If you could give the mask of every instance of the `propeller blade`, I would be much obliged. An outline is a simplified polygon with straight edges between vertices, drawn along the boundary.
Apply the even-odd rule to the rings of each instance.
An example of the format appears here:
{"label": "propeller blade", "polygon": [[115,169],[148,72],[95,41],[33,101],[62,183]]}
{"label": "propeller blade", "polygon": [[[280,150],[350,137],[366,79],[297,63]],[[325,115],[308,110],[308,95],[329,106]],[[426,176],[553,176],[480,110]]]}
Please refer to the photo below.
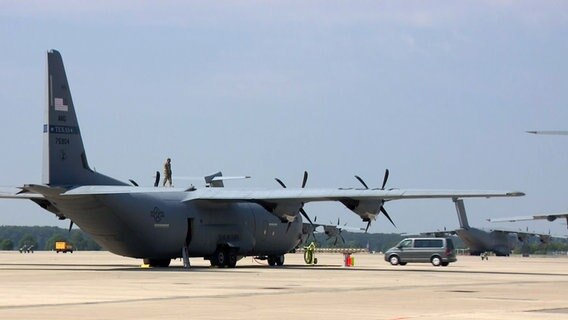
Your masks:
{"label": "propeller blade", "polygon": [[154,187],[158,187],[159,186],[160,178],[160,172],[158,171],[156,171],[154,186]]}
{"label": "propeller blade", "polygon": [[341,234],[340,232],[339,236],[341,239],[343,244],[345,244],[345,240]]}
{"label": "propeller blade", "polygon": [[306,218],[306,219],[312,226],[313,227],[315,228],[314,224],[309,217],[303,208],[299,208],[301,209],[299,210],[303,217]]}
{"label": "propeller blade", "polygon": [[388,180],[389,174],[389,170],[387,169],[386,168],[383,182],[381,189],[382,190],[384,190],[386,184]]}
{"label": "propeller blade", "polygon": [[308,172],[306,171],[304,171],[304,173],[301,187],[304,188],[306,185],[308,176]]}
{"label": "propeller blade", "polygon": [[70,221],[70,223],[69,227],[68,232],[71,232],[71,230],[74,224],[73,221]]}
{"label": "propeller blade", "polygon": [[396,228],[396,226],[392,219],[391,219],[389,215],[384,207],[381,207],[380,211],[384,214],[394,227]]}
{"label": "propeller blade", "polygon": [[274,179],[284,188],[286,188],[286,186],[280,179],[276,178]]}
{"label": "propeller blade", "polygon": [[366,227],[365,232],[366,234],[371,224],[371,220],[369,220]]}
{"label": "propeller blade", "polygon": [[337,245],[338,237],[335,237],[334,246]]}
{"label": "propeller blade", "polygon": [[132,183],[131,184],[137,187],[139,186],[134,180],[130,179],[128,180]]}
{"label": "propeller blade", "polygon": [[363,180],[363,179],[356,175],[355,174],[355,178],[367,189],[369,189],[367,185]]}
{"label": "propeller blade", "polygon": [[[308,222],[309,222],[312,227],[312,233],[311,231],[312,236],[314,239],[315,241],[315,229],[316,227],[307,214],[303,208],[300,208],[300,213],[301,213],[303,217],[305,217]],[[317,220],[317,217],[316,218]]]}
{"label": "propeller blade", "polygon": [[287,223],[286,233],[288,233],[288,232],[290,228],[292,223],[290,222]]}

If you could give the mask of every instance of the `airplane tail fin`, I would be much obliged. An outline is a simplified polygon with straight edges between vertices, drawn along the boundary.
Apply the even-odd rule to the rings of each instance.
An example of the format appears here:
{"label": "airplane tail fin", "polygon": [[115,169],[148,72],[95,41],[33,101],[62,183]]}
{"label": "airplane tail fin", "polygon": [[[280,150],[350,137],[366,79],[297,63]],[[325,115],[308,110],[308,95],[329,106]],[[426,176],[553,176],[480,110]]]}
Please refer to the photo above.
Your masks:
{"label": "airplane tail fin", "polygon": [[464,204],[462,199],[458,199],[454,198],[453,200],[455,204],[459,222],[460,228],[464,229],[468,229],[470,228],[467,217]]}
{"label": "airplane tail fin", "polygon": [[47,185],[56,186],[101,185],[127,185],[122,182],[98,173],[90,169],[83,144],[74,106],[61,55],[57,50],[49,50],[47,56],[47,103],[45,111],[45,116],[43,150],[43,173],[42,182]]}

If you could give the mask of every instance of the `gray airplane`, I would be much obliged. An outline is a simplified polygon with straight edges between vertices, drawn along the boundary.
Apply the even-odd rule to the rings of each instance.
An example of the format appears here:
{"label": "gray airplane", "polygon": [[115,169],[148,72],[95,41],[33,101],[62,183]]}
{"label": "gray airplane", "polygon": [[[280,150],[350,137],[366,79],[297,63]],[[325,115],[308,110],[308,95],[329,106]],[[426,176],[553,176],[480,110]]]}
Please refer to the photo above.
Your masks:
{"label": "gray airplane", "polygon": [[469,249],[471,255],[479,255],[485,252],[492,252],[499,256],[506,256],[510,255],[515,245],[514,241],[511,239],[511,235],[515,235],[518,240],[525,244],[530,236],[538,236],[542,244],[550,241],[550,235],[527,232],[495,229],[487,231],[472,227],[469,225],[464,205],[462,199],[454,199],[459,222],[460,228],[455,230],[445,231],[425,232],[424,235],[435,236],[440,237],[454,234],[460,237]]}
{"label": "gray airplane", "polygon": [[302,236],[302,217],[311,222],[303,208],[304,204],[314,201],[338,201],[367,222],[374,221],[381,212],[385,213],[383,206],[386,201],[402,199],[496,197],[523,196],[522,192],[480,191],[407,190],[399,189],[341,189],[281,188],[268,190],[225,189],[219,179],[204,188],[177,188],[143,187],[128,184],[92,170],[89,165],[61,55],[55,49],[47,53],[47,97],[43,130],[43,176],[41,184],[29,184],[0,191],[0,198],[29,199],[61,219],[70,219],[104,248],[118,255],[142,259],[151,266],[167,267],[172,259],[183,257],[184,265],[189,266],[189,257],[201,257],[210,260],[212,266],[235,267],[238,259],[245,256],[255,256],[267,259],[270,265],[283,265],[285,254],[297,246]]}

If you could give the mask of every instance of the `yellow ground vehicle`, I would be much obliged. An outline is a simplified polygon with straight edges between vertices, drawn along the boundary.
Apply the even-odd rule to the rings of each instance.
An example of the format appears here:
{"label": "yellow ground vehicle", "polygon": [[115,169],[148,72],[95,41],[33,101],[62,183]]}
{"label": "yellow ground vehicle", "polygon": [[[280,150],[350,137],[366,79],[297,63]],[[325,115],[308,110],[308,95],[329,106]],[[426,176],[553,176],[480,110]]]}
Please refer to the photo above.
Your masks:
{"label": "yellow ground vehicle", "polygon": [[57,241],[55,244],[55,250],[57,253],[61,252],[66,253],[68,252],[73,253],[73,246],[71,243],[64,241]]}

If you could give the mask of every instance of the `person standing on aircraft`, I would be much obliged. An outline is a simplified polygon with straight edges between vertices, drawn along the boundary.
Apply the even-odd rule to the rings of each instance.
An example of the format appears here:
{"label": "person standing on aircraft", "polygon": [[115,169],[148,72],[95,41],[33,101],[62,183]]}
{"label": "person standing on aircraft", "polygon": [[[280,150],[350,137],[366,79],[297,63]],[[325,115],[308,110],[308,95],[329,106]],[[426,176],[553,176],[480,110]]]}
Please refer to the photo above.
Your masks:
{"label": "person standing on aircraft", "polygon": [[164,175],[163,186],[167,185],[166,184],[166,182],[168,182],[170,187],[172,186],[172,176],[171,163],[171,159],[169,158],[168,157],[166,161],[164,164]]}

